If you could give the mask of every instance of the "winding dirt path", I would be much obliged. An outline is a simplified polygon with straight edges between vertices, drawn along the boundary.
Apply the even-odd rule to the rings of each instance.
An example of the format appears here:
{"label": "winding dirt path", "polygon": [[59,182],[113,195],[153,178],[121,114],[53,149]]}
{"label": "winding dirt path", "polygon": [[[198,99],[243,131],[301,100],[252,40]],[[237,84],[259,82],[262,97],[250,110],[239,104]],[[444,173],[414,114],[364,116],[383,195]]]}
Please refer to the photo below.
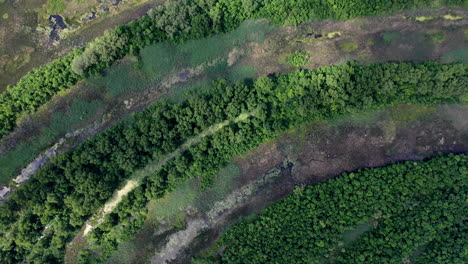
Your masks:
{"label": "winding dirt path", "polygon": [[[103,222],[105,216],[111,212],[112,212],[125,196],[140,185],[141,180],[153,174],[169,161],[173,159],[191,147],[201,142],[204,137],[212,135],[231,123],[237,123],[245,120],[254,115],[256,111],[241,114],[233,120],[226,120],[223,122],[211,126],[194,137],[191,138],[184,143],[174,151],[164,157],[164,158],[151,162],[142,169],[134,173],[134,174],[121,189],[115,191],[111,199],[92,217],[86,222],[83,234],[84,238],[101,223]],[[91,224],[96,223],[98,224]]]}

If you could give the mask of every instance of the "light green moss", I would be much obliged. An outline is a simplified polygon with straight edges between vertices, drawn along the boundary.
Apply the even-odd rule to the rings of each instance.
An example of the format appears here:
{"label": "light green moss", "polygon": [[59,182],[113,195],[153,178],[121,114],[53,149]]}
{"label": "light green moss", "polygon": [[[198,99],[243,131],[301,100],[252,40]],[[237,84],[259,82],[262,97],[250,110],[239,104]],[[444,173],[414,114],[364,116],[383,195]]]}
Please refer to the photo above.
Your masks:
{"label": "light green moss", "polygon": [[419,16],[415,18],[416,21],[421,22],[429,21],[434,19],[434,17],[430,16]]}
{"label": "light green moss", "polygon": [[343,34],[339,31],[333,31],[335,32],[331,32],[326,35],[328,37],[326,38],[332,39],[340,36]]}
{"label": "light green moss", "polygon": [[446,20],[456,21],[454,20],[459,20],[463,19],[463,16],[459,16],[450,14],[447,14],[442,17]]}

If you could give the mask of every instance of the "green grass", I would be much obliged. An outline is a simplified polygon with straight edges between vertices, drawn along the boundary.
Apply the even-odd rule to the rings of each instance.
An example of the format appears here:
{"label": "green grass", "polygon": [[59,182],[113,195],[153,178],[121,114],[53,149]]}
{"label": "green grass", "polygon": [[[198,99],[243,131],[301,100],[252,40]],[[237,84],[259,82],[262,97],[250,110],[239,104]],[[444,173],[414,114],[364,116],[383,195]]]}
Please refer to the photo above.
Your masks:
{"label": "green grass", "polygon": [[347,42],[340,44],[340,49],[344,52],[345,52],[349,53],[354,51],[358,49],[358,44],[354,42]]}
{"label": "green grass", "polygon": [[187,85],[178,85],[174,86],[171,90],[171,94],[168,96],[168,100],[171,102],[175,103],[179,103],[190,98],[190,97],[195,96],[198,94],[203,93],[207,91],[211,88],[210,81],[205,79],[204,79],[192,83]]}
{"label": "green grass", "polygon": [[172,221],[172,228],[178,230],[183,229],[186,227],[186,223],[185,219],[187,215],[187,213],[183,212],[179,212],[174,218]]}
{"label": "green grass", "polygon": [[390,44],[395,41],[398,37],[398,33],[396,32],[385,32],[382,34],[382,38],[385,44]]}
{"label": "green grass", "polygon": [[341,253],[345,252],[345,247],[347,246],[354,241],[358,239],[365,233],[372,229],[372,225],[368,223],[359,223],[353,228],[344,232],[342,235],[342,240],[335,245],[335,246],[330,248],[330,252],[328,258],[322,258],[319,262],[320,264],[327,263],[333,263],[334,261],[335,256]]}
{"label": "green grass", "polygon": [[65,10],[65,5],[63,2],[63,0],[48,0],[47,3],[47,12],[52,15],[53,14],[58,14],[63,11]]}
{"label": "green grass", "polygon": [[[177,74],[188,68],[194,69],[199,66],[203,67],[204,71],[202,75],[209,81],[219,78],[225,78],[234,81],[255,77],[255,69],[250,66],[234,66],[234,68],[229,67],[226,62],[227,56],[232,49],[239,47],[247,42],[258,42],[263,41],[266,35],[275,28],[264,20],[256,21],[250,20],[242,23],[238,29],[228,33],[216,35],[205,39],[195,40],[191,40],[178,45],[174,45],[162,43],[150,45],[142,49],[140,56],[141,60],[137,63],[132,64],[127,62],[113,65],[107,71],[105,76],[92,77],[87,79],[87,83],[94,89],[98,89],[103,90],[112,97],[123,96],[156,86],[165,81],[164,77],[173,76],[178,79]],[[184,97],[183,87],[194,88],[198,86],[189,84],[187,85],[178,85],[173,95],[177,94]]]}
{"label": "green grass", "polygon": [[188,206],[192,204],[199,194],[198,192],[199,186],[197,180],[193,179],[184,182],[180,184],[171,192],[163,198],[156,200],[150,201],[149,205],[149,216],[153,219],[161,218],[168,219],[172,218],[178,215],[180,212],[185,210]]}
{"label": "green grass", "polygon": [[245,65],[247,66],[235,66],[231,69],[230,74],[228,78],[230,81],[235,82],[242,81],[246,79],[252,79],[256,76],[256,72],[254,67],[250,65]]}
{"label": "green grass", "polygon": [[90,101],[90,102],[79,99],[80,100],[74,100],[72,104],[66,113],[61,112],[53,113],[52,118],[51,125],[44,131],[54,136],[57,136],[62,133],[68,132],[79,127],[73,126],[82,121],[86,120],[94,115],[99,108],[103,107],[102,101],[96,100]]}
{"label": "green grass", "polygon": [[43,142],[33,141],[38,143],[32,144],[28,142],[18,144],[14,150],[6,153],[0,160],[0,183],[4,183],[8,181],[13,175],[19,169],[25,164],[34,159],[35,155],[38,151],[36,144],[40,144]]}
{"label": "green grass", "polygon": [[97,100],[89,102],[81,100],[75,100],[66,112],[57,112],[52,115],[50,124],[42,130],[40,135],[33,137],[27,141],[18,144],[16,148],[6,153],[0,160],[0,183],[3,183],[7,181],[17,174],[19,174],[19,170],[26,166],[26,164],[33,160],[43,151],[54,142],[57,141],[59,136],[67,132],[70,132],[77,128],[76,124],[93,116],[102,106],[102,102]]}
{"label": "green grass", "polygon": [[465,39],[467,39],[468,41],[468,29],[464,29],[463,31]]}
{"label": "green grass", "polygon": [[210,210],[215,202],[223,199],[234,189],[236,185],[236,181],[240,175],[241,171],[240,167],[236,164],[231,163],[226,166],[218,172],[217,177],[214,178],[213,182],[205,191],[200,193],[199,199],[197,199],[195,205],[198,209],[202,211],[206,211]]}
{"label": "green grass", "polygon": [[436,110],[435,107],[431,106],[427,106],[414,104],[402,104],[394,106],[393,106],[389,108],[391,118],[395,121],[397,122],[406,123],[410,122],[414,120],[420,119],[432,113]]}
{"label": "green grass", "polygon": [[111,66],[104,76],[95,76],[91,77],[86,80],[87,84],[92,87],[92,89],[103,91],[113,97],[123,96],[133,92],[140,91],[150,86],[151,82],[140,70],[136,69],[132,64],[127,63],[123,63],[119,65],[115,64],[116,65]]}
{"label": "green grass", "polygon": [[197,40],[191,40],[178,46],[177,51],[183,54],[188,64],[193,67],[213,60],[221,56],[225,56],[232,49],[239,46],[247,41],[250,42],[259,42],[263,41],[266,35],[275,28],[266,21],[262,20],[257,21],[249,20],[242,23],[239,28],[229,33],[216,35],[208,38]]}
{"label": "green grass", "polygon": [[367,127],[373,127],[377,124],[382,131],[385,138],[391,138],[395,136],[396,131],[400,126],[405,125],[415,120],[423,120],[437,109],[432,106],[428,106],[417,104],[396,104],[396,105],[388,107],[380,111],[371,110],[367,111],[362,111],[349,115],[338,117],[332,120],[327,121],[327,125],[336,128],[345,128],[351,124],[353,126],[357,125]]}
{"label": "green grass", "polygon": [[[375,120],[379,118],[378,115],[381,112],[373,111],[362,111],[360,112],[351,114],[351,115],[342,116],[326,121],[326,123],[335,128],[342,126],[346,126],[350,121],[354,124],[360,125],[361,126],[365,126],[374,124],[377,120]],[[326,120],[322,120],[323,122]]]}
{"label": "green grass", "polygon": [[360,223],[362,224],[357,224],[355,228],[351,230],[345,231],[343,234],[343,241],[345,245],[355,240],[359,237],[364,233],[370,230],[372,226],[368,223]]}
{"label": "green grass", "polygon": [[227,63],[227,60],[221,60],[214,64],[210,67],[205,68],[205,75],[207,79],[214,80],[221,78],[226,78],[229,74],[230,68]]}
{"label": "green grass", "polygon": [[442,56],[441,61],[445,63],[452,62],[468,62],[468,48],[464,47],[454,50],[451,51]]}
{"label": "green grass", "polygon": [[167,220],[176,218],[189,207],[195,208],[202,211],[209,210],[215,201],[220,200],[234,188],[236,178],[240,175],[240,168],[235,164],[229,164],[219,171],[218,175],[214,180],[211,186],[207,187],[205,191],[201,191],[200,184],[197,179],[191,179],[178,184],[175,189],[163,198],[156,200],[149,201],[149,218],[157,220],[161,218]]}
{"label": "green grass", "polygon": [[178,53],[175,47],[171,45],[164,43],[158,43],[160,44],[151,45],[146,47],[142,50],[140,55],[142,59],[142,70],[146,76],[152,79],[156,80],[160,80],[160,78],[178,66],[180,67],[183,62],[184,58],[182,54]]}
{"label": "green grass", "polygon": [[241,45],[247,41],[252,42],[258,42],[263,41],[266,35],[273,30],[273,27],[265,21],[256,21],[250,20],[242,23],[239,28],[231,32],[224,34],[220,34],[207,38],[196,40],[191,40],[176,46],[161,44],[151,45],[143,49],[141,54],[143,59],[143,69],[146,69],[146,73],[154,73],[161,70],[166,72],[178,65],[183,65],[187,67],[194,67],[210,62],[228,54],[232,49]]}
{"label": "green grass", "polygon": [[445,40],[445,34],[442,32],[435,32],[437,33],[428,34],[427,33],[426,38],[430,40],[435,44],[440,44],[444,42]]}

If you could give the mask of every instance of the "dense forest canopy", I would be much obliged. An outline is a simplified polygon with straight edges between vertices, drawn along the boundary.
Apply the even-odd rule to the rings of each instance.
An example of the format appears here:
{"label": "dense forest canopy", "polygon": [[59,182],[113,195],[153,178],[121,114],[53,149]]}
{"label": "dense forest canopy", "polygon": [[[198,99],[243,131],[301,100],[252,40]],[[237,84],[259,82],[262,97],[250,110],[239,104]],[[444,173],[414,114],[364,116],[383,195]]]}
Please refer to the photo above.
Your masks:
{"label": "dense forest canopy", "polygon": [[[65,246],[87,219],[111,197],[113,191],[134,173],[153,160],[162,158],[187,140],[215,124],[233,119],[244,113],[256,113],[242,122],[232,123],[171,160],[161,170],[144,179],[142,185],[128,196],[134,203],[123,203],[105,224],[94,233],[96,244],[102,244],[104,258],[122,240],[121,236],[130,235],[141,223],[141,217],[135,217],[135,212],[141,212],[149,199],[162,196],[173,188],[176,183],[189,177],[199,176],[208,185],[215,173],[233,157],[256,147],[263,142],[290,128],[314,119],[329,119],[342,114],[377,108],[401,102],[407,102],[428,104],[459,101],[468,91],[467,64],[443,64],[431,62],[417,64],[407,63],[391,63],[364,65],[352,63],[309,71],[300,70],[288,75],[261,77],[253,82],[248,81],[229,86],[225,81],[217,81],[208,93],[178,104],[159,102],[99,135],[89,140],[72,151],[56,157],[16,191],[5,205],[0,206],[0,259],[2,263],[13,263],[24,260],[31,263],[53,263],[62,261]],[[111,233],[112,225],[129,221],[129,232]]]}

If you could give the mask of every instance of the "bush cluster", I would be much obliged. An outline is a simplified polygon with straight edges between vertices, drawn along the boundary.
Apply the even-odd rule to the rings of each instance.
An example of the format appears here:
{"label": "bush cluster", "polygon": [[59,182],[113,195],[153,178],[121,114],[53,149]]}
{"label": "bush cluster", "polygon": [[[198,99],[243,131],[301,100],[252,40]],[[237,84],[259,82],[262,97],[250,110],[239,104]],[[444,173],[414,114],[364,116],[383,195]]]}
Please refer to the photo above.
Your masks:
{"label": "bush cluster", "polygon": [[305,65],[306,64],[309,57],[309,56],[308,52],[304,51],[297,51],[287,56],[286,61],[288,63],[293,66],[297,67],[301,67]]}

